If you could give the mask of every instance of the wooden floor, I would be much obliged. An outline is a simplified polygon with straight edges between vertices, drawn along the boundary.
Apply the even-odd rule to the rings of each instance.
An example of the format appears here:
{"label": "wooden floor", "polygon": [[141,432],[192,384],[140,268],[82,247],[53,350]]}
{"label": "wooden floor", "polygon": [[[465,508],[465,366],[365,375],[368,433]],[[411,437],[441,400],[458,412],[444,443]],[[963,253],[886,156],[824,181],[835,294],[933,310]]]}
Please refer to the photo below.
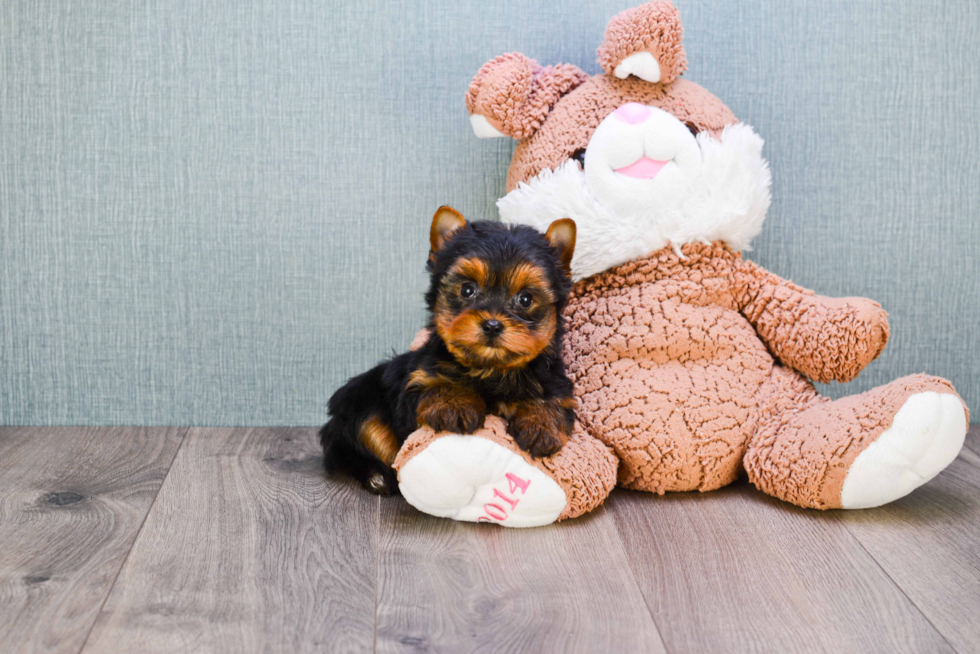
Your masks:
{"label": "wooden floor", "polygon": [[422,516],[398,498],[377,499],[350,483],[325,480],[313,429],[0,428],[0,652],[427,652],[980,652],[980,429],[974,427],[958,460],[932,482],[901,501],[877,510],[824,513],[802,510],[764,496],[743,482],[715,493],[656,496],[617,490],[595,514],[552,527],[524,530],[458,523]]}

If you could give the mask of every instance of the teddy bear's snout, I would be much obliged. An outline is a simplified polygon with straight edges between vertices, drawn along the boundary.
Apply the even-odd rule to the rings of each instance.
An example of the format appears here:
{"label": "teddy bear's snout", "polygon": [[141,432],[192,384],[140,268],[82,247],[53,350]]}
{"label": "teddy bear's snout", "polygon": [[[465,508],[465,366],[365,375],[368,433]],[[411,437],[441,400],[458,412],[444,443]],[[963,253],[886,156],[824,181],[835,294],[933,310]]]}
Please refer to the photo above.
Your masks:
{"label": "teddy bear's snout", "polygon": [[641,123],[648,119],[652,114],[651,110],[647,107],[638,103],[630,102],[619,107],[613,114],[617,119],[630,125],[636,125]]}
{"label": "teddy bear's snout", "polygon": [[[698,145],[690,130],[674,116],[662,110],[635,102],[630,102],[620,106],[604,119],[591,138],[586,153],[587,160],[609,171],[600,174],[607,176],[611,173],[627,178],[651,180],[657,177],[668,164],[672,163],[677,167],[692,170],[699,166],[701,157]],[[593,169],[590,182],[598,182],[597,192],[603,183],[593,176],[600,173]],[[590,166],[586,166],[586,172],[590,175]]]}

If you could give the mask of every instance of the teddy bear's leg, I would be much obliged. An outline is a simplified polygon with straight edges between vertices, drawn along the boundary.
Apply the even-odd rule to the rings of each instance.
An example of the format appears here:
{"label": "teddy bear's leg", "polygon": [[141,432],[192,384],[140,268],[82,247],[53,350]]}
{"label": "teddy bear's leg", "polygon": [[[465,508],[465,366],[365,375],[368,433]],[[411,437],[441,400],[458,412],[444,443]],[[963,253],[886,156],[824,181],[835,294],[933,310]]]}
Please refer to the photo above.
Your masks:
{"label": "teddy bear's leg", "polygon": [[760,392],[760,423],[743,462],[751,481],[764,492],[799,506],[822,509],[875,507],[901,498],[939,474],[957,455],[964,441],[968,421],[966,407],[947,380],[924,375],[910,375],[862,394],[831,401],[818,395],[810,384],[795,373],[777,366]]}
{"label": "teddy bear's leg", "polygon": [[[619,459],[618,486],[628,489],[654,493],[715,490],[737,480],[750,437],[756,430],[757,401],[752,392],[740,393],[745,386],[739,375],[671,362],[645,369],[635,361],[621,360],[613,373],[607,376],[611,383],[596,383],[597,377],[592,379],[593,389],[581,384],[578,388],[579,407],[577,414],[587,432],[610,447]],[[755,389],[765,373],[760,372]]]}
{"label": "teddy bear's leg", "polygon": [[408,502],[424,513],[464,521],[494,523],[510,527],[533,527],[580,515],[597,507],[609,493],[615,484],[618,461],[607,448],[586,434],[578,424],[565,446],[556,455],[538,460],[520,449],[506,432],[506,424],[499,417],[489,416],[483,429],[469,435],[435,433],[425,427],[413,433],[402,447],[394,464],[399,476],[399,488]]}

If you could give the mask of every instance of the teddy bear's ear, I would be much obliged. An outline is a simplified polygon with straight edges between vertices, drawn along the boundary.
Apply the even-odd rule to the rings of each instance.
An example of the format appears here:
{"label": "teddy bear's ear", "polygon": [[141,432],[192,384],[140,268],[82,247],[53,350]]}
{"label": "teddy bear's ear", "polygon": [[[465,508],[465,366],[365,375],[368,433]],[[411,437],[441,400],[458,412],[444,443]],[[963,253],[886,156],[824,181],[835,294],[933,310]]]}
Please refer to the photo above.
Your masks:
{"label": "teddy bear's ear", "polygon": [[682,29],[678,11],[669,0],[652,0],[645,4],[619,13],[610,20],[605,31],[604,40],[597,52],[599,62],[605,72],[621,79],[633,75],[648,82],[668,84],[687,69],[686,55],[682,43]]}
{"label": "teddy bear's ear", "polygon": [[473,79],[465,98],[474,131],[478,137],[510,136],[516,139],[521,139],[531,135],[537,130],[560,97],[587,80],[589,76],[573,65],[565,64],[545,67],[519,53],[508,53],[500,56],[484,65]]}

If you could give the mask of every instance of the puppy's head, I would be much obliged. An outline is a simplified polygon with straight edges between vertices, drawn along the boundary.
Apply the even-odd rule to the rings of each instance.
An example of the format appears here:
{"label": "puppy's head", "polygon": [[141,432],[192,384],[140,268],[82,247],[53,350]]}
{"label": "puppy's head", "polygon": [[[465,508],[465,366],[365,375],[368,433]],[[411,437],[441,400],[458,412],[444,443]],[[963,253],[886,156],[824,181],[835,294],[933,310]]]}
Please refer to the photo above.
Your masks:
{"label": "puppy's head", "polygon": [[482,371],[503,371],[521,368],[557,343],[561,333],[560,315],[567,301],[571,285],[569,268],[574,250],[576,233],[575,223],[568,219],[554,221],[544,235],[529,227],[479,221],[467,223],[461,214],[448,207],[441,207],[434,216],[430,233],[431,250],[428,265],[432,280],[426,299],[437,332],[455,358],[464,366]]}

